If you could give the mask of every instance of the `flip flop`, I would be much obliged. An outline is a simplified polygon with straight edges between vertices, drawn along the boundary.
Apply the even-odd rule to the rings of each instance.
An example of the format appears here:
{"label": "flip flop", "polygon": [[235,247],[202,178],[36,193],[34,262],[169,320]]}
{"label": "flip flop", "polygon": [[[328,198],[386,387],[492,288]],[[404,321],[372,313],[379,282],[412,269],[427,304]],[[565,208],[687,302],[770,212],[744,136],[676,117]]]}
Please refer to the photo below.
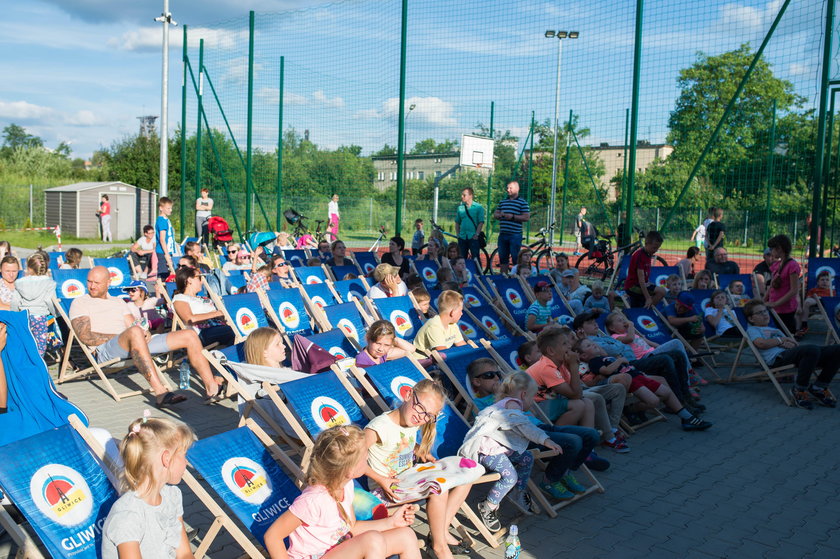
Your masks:
{"label": "flip flop", "polygon": [[175,404],[183,402],[187,400],[187,397],[182,394],[179,394],[171,392],[166,392],[160,400],[156,400],[156,404],[155,404],[158,409],[162,409],[170,407]]}

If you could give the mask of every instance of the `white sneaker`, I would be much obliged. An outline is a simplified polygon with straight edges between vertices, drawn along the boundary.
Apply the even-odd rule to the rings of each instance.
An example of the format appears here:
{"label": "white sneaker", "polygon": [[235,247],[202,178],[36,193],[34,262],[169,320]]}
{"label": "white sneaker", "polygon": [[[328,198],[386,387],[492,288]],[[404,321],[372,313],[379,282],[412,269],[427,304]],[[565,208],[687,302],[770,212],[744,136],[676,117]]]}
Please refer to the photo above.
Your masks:
{"label": "white sneaker", "polygon": [[529,493],[525,490],[521,490],[514,488],[509,492],[508,496],[513,504],[523,513],[526,515],[533,515],[538,514],[539,510],[536,504],[532,499]]}

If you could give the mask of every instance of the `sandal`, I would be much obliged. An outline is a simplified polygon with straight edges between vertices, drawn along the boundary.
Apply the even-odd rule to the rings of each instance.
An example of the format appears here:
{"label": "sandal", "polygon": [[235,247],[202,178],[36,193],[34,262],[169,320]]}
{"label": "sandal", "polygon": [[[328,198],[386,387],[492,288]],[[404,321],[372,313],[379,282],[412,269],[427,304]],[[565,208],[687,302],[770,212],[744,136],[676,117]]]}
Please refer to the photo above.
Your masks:
{"label": "sandal", "polygon": [[[448,544],[451,554],[458,556],[471,556],[472,549],[468,542],[461,540],[455,545]],[[437,556],[433,549],[431,536],[425,539],[425,551],[434,558],[437,559]]]}
{"label": "sandal", "polygon": [[170,407],[175,404],[183,402],[187,400],[187,397],[184,395],[171,392],[166,392],[161,399],[156,399],[156,404],[155,404],[158,409],[162,409]]}

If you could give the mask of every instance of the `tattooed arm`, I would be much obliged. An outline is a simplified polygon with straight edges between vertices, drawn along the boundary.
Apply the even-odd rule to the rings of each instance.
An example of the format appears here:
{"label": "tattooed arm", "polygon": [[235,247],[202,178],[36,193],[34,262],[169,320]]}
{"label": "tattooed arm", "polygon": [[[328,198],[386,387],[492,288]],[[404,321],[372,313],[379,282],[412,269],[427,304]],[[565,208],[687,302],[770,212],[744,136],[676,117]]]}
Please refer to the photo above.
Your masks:
{"label": "tattooed arm", "polygon": [[98,346],[110,340],[115,335],[111,334],[104,334],[96,333],[91,331],[90,316],[82,316],[76,318],[71,321],[72,326],[80,341],[86,345],[93,347]]}

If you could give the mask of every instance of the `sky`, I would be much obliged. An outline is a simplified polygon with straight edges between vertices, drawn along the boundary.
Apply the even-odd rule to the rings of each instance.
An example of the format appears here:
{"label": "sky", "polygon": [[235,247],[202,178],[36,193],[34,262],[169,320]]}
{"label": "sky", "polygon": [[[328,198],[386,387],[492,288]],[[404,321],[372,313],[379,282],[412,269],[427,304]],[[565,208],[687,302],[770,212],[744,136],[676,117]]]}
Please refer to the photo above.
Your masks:
{"label": "sky", "polygon": [[[578,29],[581,38],[562,42],[559,106],[562,121],[571,109],[590,134],[580,142],[622,144],[631,89],[634,3],[599,0],[409,0],[406,106],[415,105],[405,122],[408,146],[423,138],[454,139],[490,123],[490,105],[494,103],[494,128],[525,139],[532,111],[538,121],[553,118],[559,41],[544,38],[545,29]],[[322,0],[171,0],[170,9],[179,25],[171,29],[169,129],[174,130],[181,121],[182,25],[188,24],[190,62],[197,78],[199,37],[205,40],[204,101],[210,126],[224,128],[223,109],[238,145],[246,144],[248,9],[256,11],[253,145],[270,151],[277,143],[280,56],[284,57],[284,128],[293,127],[323,147],[357,144],[368,154],[386,143],[396,145],[399,101],[400,8],[399,0],[349,0],[329,3]],[[49,148],[66,141],[76,157],[89,158],[93,152],[137,132],[139,115],[160,115],[161,79],[161,26],[153,21],[162,12],[162,2],[98,0],[29,0],[5,3],[0,34],[0,129],[13,122],[42,137]],[[757,48],[783,0],[707,0],[689,3],[672,0],[646,0],[639,138],[661,143],[666,137],[668,116],[677,95],[677,72],[695,61],[698,51],[713,55],[749,42]],[[824,0],[793,0],[765,54],[777,76],[790,80],[809,107],[816,103]],[[197,126],[196,96],[189,92],[186,129],[193,134]],[[217,106],[208,85],[211,81],[221,100]]]}

